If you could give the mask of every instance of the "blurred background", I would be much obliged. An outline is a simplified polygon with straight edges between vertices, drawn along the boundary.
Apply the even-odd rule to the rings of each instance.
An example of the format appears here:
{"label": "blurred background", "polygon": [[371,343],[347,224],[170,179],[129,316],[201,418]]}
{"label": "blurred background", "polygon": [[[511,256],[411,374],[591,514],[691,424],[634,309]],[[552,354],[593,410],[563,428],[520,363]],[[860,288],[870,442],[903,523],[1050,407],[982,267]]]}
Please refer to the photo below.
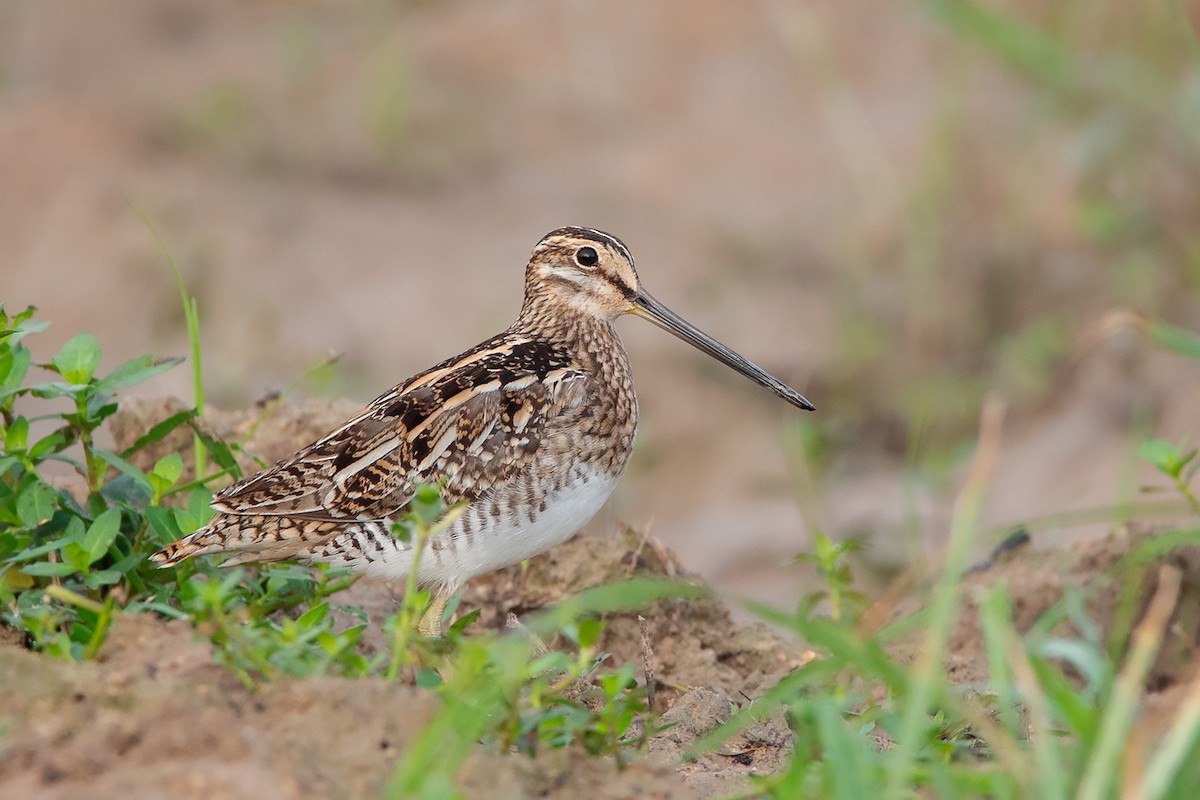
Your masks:
{"label": "blurred background", "polygon": [[[548,229],[574,223],[610,230],[632,247],[645,285],[676,311],[799,388],[819,409],[804,416],[658,330],[632,319],[621,322],[644,414],[634,464],[592,532],[626,521],[669,542],[690,566],[721,587],[787,605],[804,591],[810,567],[786,564],[822,530],[837,540],[862,539],[865,573],[880,576],[936,554],[973,444],[981,400],[994,391],[1010,404],[1003,447],[991,484],[981,555],[1014,524],[1027,521],[1037,546],[1054,547],[1106,530],[1159,484],[1135,456],[1143,434],[1175,440],[1200,433],[1200,377],[1194,363],[1154,348],[1138,327],[1147,319],[1200,328],[1200,1],[930,0],[923,2],[345,2],[152,0],[109,4],[12,0],[0,6],[0,298],[15,309],[33,303],[54,326],[29,344],[42,359],[80,330],[100,337],[108,367],[139,354],[186,355],[188,343],[176,285],[143,214],[164,237],[199,303],[207,396],[217,406],[237,408],[299,383],[288,398],[347,397],[363,403],[401,379],[504,328],[517,313],[528,251]],[[190,372],[180,367],[139,391],[191,397]]]}

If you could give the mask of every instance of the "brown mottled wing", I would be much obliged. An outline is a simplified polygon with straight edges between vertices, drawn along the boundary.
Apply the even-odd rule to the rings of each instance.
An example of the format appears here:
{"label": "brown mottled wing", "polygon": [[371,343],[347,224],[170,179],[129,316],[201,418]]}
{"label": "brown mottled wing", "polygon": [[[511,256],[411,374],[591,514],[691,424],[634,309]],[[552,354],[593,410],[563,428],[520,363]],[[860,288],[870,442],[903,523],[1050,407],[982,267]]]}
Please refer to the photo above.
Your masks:
{"label": "brown mottled wing", "polygon": [[509,480],[529,464],[547,437],[555,435],[564,418],[583,401],[585,375],[548,344],[521,339],[497,339],[412,379],[379,398],[349,423],[293,456],[218,493],[213,507],[226,514],[260,514],[319,519],[378,519],[392,516],[407,504],[420,483],[443,483],[446,501],[472,498],[492,484]]}

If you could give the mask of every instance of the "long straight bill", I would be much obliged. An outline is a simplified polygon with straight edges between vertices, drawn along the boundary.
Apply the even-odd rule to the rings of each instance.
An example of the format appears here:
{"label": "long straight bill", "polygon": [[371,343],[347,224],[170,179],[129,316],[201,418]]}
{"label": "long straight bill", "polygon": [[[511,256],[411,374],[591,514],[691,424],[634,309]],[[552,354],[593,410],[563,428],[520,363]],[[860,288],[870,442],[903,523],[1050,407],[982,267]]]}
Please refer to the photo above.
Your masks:
{"label": "long straight bill", "polygon": [[646,319],[723,363],[758,384],[767,388],[780,397],[793,405],[805,410],[814,410],[814,406],[797,391],[684,320],[642,289],[632,300],[631,314]]}

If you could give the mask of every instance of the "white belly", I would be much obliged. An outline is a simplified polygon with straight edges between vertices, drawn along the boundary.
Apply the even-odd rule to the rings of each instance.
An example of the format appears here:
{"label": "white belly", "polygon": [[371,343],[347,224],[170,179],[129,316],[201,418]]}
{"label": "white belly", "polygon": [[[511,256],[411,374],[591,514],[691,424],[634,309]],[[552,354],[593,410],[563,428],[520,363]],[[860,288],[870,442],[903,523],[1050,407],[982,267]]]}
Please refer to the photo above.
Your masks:
{"label": "white belly", "polygon": [[[491,502],[485,500],[468,507],[458,521],[438,539],[437,546],[427,545],[419,566],[419,582],[427,586],[444,586],[454,593],[470,578],[531,558],[570,538],[592,518],[612,493],[621,476],[589,471],[567,483],[557,492],[546,496],[544,511],[514,505],[513,512],[493,516],[490,512]],[[359,565],[365,572],[392,580],[406,580],[411,568],[412,549],[405,548],[369,565]]]}

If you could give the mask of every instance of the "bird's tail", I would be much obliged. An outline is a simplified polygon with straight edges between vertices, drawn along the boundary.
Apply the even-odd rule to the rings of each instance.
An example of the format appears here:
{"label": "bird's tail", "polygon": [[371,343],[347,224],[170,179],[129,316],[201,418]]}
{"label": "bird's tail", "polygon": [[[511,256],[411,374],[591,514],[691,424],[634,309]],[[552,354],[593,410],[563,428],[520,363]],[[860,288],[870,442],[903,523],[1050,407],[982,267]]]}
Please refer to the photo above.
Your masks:
{"label": "bird's tail", "polygon": [[227,517],[219,516],[206,526],[183,538],[166,546],[150,556],[150,560],[157,563],[159,567],[172,567],[191,557],[216,553],[221,553],[239,549],[234,543],[240,528],[236,520]]}
{"label": "bird's tail", "polygon": [[161,567],[172,567],[191,557],[215,554],[228,554],[234,557],[223,562],[226,567],[250,562],[265,562],[303,558],[314,543],[323,540],[336,530],[336,526],[326,521],[316,523],[271,516],[218,514],[208,525],[152,554],[149,558]]}

